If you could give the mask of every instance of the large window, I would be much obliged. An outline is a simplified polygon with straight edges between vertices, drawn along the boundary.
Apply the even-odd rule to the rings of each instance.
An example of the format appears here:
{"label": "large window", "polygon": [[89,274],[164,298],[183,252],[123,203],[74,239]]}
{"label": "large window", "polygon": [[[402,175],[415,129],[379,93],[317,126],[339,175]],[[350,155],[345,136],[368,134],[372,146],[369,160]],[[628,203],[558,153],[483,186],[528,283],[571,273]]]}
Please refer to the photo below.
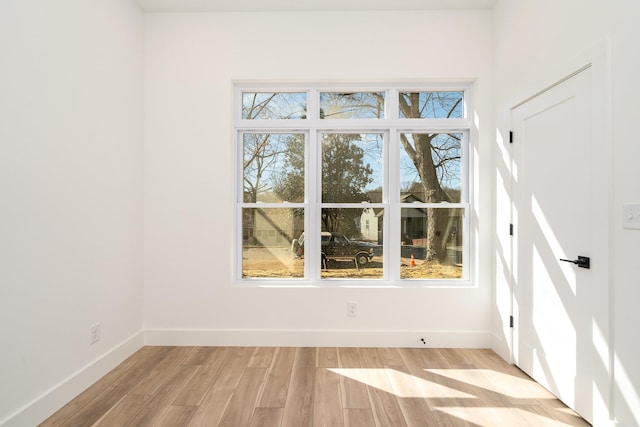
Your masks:
{"label": "large window", "polygon": [[329,285],[376,284],[380,285],[417,284],[460,285],[469,282],[470,238],[470,149],[469,93],[467,86],[433,85],[326,86],[238,85],[236,89],[237,192],[236,275],[241,282],[254,283]]}

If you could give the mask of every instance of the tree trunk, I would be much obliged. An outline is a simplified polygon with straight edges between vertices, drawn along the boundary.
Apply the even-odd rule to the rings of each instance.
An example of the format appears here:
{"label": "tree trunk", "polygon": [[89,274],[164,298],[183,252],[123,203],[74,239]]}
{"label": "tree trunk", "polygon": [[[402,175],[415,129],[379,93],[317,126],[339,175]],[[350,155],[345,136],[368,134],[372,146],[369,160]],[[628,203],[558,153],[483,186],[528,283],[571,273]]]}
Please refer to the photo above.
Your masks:
{"label": "tree trunk", "polygon": [[[440,184],[432,157],[431,141],[434,135],[419,134],[414,136],[416,143],[415,151],[413,159],[421,179],[422,186],[425,202],[430,203],[449,202],[450,198],[442,188]],[[427,211],[427,236],[426,261],[435,261],[444,262],[446,259],[446,242],[447,244],[446,232],[448,221],[449,209],[429,208]]]}
{"label": "tree trunk", "polygon": [[323,208],[322,211],[322,219],[324,226],[325,230],[329,232],[338,232],[340,223],[340,208]]}
{"label": "tree trunk", "polygon": [[447,230],[449,217],[449,209],[437,209],[431,208],[427,210],[427,236],[426,261],[433,261],[444,262],[446,259]]}

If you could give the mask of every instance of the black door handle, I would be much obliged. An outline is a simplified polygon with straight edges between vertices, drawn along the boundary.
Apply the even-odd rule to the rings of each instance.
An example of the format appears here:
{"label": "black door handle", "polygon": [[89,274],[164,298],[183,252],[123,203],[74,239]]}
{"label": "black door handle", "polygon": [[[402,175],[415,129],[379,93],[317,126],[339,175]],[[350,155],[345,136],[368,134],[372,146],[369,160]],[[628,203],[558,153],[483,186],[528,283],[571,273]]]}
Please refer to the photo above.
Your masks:
{"label": "black door handle", "polygon": [[579,267],[583,268],[590,269],[590,257],[578,256],[578,260],[574,260],[560,259],[560,261],[562,261],[567,262],[575,264]]}

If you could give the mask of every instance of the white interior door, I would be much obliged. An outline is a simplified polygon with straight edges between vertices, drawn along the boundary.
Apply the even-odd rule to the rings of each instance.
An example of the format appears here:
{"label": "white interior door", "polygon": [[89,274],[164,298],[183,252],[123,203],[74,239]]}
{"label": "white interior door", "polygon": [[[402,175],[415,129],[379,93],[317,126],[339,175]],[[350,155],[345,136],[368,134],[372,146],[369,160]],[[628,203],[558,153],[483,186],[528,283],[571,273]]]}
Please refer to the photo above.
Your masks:
{"label": "white interior door", "polygon": [[[597,331],[596,313],[606,301],[599,301],[607,285],[607,224],[597,224],[606,214],[606,199],[600,192],[604,182],[598,182],[598,143],[593,137],[593,116],[591,68],[587,68],[512,109],[514,176],[514,310],[515,321],[514,338],[514,355],[518,366],[587,420],[593,422],[594,400],[599,400],[596,377],[600,371],[594,337]],[[588,269],[559,259],[577,260],[579,256],[590,257],[591,265]]]}

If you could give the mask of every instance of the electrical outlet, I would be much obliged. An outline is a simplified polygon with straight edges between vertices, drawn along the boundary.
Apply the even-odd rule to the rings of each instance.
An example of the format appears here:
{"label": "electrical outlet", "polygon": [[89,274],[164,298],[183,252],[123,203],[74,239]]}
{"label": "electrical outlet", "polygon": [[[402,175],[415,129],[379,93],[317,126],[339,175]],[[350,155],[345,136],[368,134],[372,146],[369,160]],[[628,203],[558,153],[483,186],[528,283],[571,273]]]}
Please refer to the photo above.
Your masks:
{"label": "electrical outlet", "polygon": [[347,305],[347,316],[352,317],[357,317],[358,315],[358,304],[355,302],[348,302]]}
{"label": "electrical outlet", "polygon": [[100,323],[95,323],[97,324],[92,325],[90,331],[90,344],[93,344],[99,341],[100,341],[101,335],[101,327]]}

